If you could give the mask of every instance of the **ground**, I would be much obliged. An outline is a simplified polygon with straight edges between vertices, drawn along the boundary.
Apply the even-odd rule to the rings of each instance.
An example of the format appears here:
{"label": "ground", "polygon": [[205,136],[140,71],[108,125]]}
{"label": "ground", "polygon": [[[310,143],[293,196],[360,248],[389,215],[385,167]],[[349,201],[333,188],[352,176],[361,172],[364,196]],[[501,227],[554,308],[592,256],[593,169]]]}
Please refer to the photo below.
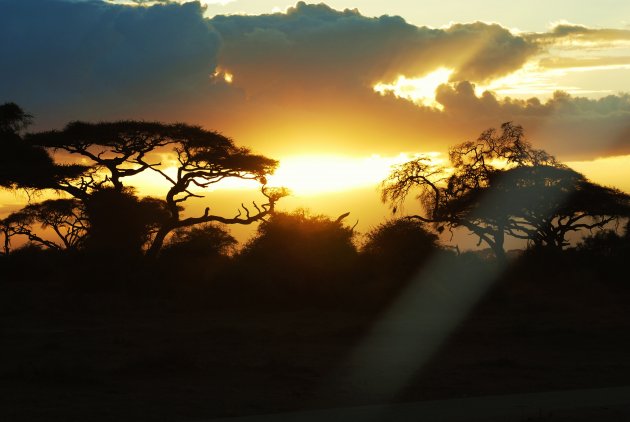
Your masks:
{"label": "ground", "polygon": [[[140,294],[137,289],[82,289],[64,282],[16,280],[0,283],[0,322],[3,338],[0,356],[0,419],[10,421],[188,421],[208,420],[213,418],[394,403],[564,390],[630,386],[630,322],[625,305],[630,298],[629,289],[623,284],[574,283],[570,294],[566,293],[568,281],[554,285],[513,283],[486,296],[456,328],[429,361],[418,369],[411,364],[406,382],[391,396],[382,395],[373,385],[361,385],[351,374],[356,368],[351,358],[373,327],[387,312],[387,306],[344,306],[342,301],[319,304],[286,301],[259,303],[251,300],[239,302],[238,293],[227,301],[214,292],[203,298],[189,296]],[[541,414],[535,421],[619,420],[621,410],[596,408],[560,414]],[[421,324],[408,335],[423,339],[431,328],[431,324]],[[150,284],[141,287],[150,292]]]}

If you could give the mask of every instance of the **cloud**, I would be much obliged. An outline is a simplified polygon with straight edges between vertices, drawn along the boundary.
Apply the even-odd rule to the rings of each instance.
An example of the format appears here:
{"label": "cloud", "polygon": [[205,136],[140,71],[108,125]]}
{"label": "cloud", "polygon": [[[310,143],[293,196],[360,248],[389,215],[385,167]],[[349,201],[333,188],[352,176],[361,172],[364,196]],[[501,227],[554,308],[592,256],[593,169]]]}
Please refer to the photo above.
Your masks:
{"label": "cloud", "polygon": [[591,28],[581,25],[564,23],[554,26],[548,33],[532,34],[527,38],[550,42],[556,42],[559,40],[568,40],[596,42],[609,41],[630,41],[630,30],[627,29]]}
{"label": "cloud", "polygon": [[611,95],[598,99],[575,97],[560,91],[556,92],[550,100],[544,103],[534,97],[528,100],[502,99],[487,91],[479,96],[475,94],[474,86],[468,82],[462,82],[457,84],[443,85],[438,88],[436,98],[455,120],[459,119],[462,126],[472,122],[495,127],[497,121],[513,121],[523,125],[535,144],[564,159],[581,159],[600,156],[630,154],[630,94]]}
{"label": "cloud", "polygon": [[605,40],[630,39],[630,31],[611,29],[593,29],[582,25],[568,24],[557,24],[547,35],[548,38],[578,38],[594,40]]}
{"label": "cloud", "polygon": [[[413,26],[398,16],[364,17],[356,10],[335,10],[323,4],[309,5],[301,2],[284,13],[253,16],[230,15],[204,19],[204,8],[199,2],[181,3],[168,2],[150,7],[121,5],[94,0],[0,0],[0,54],[3,58],[0,102],[15,101],[35,116],[40,128],[58,127],[73,119],[96,120],[131,118],[198,123],[223,132],[270,156],[310,153],[379,154],[441,150],[509,120],[523,125],[535,144],[565,159],[630,153],[630,100],[625,93],[596,100],[556,93],[550,101],[505,99],[489,92],[478,95],[473,87],[520,69],[528,62],[543,57],[542,66],[553,68],[580,66],[587,60],[598,65],[626,60],[622,57],[554,57],[551,41],[586,36],[609,41],[623,38],[626,30],[600,30],[564,25],[544,34],[515,34],[497,24],[467,23],[439,29]],[[452,69],[449,83],[438,88],[436,100],[443,106],[443,111],[372,91],[377,82],[392,83],[401,75],[418,78],[441,68]]]}
{"label": "cloud", "polygon": [[203,9],[198,2],[182,4],[165,4],[152,7],[131,7],[95,1],[31,0],[0,0],[0,53],[3,58],[0,92],[3,101],[16,101],[38,115],[44,115],[53,110],[62,115],[78,110],[80,115],[90,111],[94,114],[113,109],[130,114],[144,107],[157,107],[171,105],[179,99],[193,96],[208,85],[208,77],[215,69],[220,42],[220,37],[203,17]]}
{"label": "cloud", "polygon": [[326,84],[360,84],[370,86],[379,81],[393,81],[398,75],[421,76],[441,67],[454,68],[453,80],[482,81],[514,71],[524,64],[537,50],[536,46],[499,25],[482,23],[456,24],[444,30],[413,26],[397,16],[364,17],[356,10],[337,11],[323,4],[309,5],[301,2],[284,13],[254,16],[215,16],[210,22],[221,34],[225,44],[220,59],[224,65],[240,77],[241,85],[252,91],[267,86],[273,89],[277,85],[295,84],[302,86]]}

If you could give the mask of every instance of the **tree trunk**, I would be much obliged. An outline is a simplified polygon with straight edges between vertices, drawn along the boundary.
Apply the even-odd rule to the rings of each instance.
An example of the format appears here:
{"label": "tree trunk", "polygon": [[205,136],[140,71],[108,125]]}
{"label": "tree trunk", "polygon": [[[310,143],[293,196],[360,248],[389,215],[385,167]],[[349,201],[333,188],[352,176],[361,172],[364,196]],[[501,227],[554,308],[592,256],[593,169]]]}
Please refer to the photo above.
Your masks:
{"label": "tree trunk", "polygon": [[9,256],[11,243],[10,240],[10,236],[8,232],[8,230],[2,230],[2,231],[4,235],[4,254]]}
{"label": "tree trunk", "polygon": [[503,264],[506,262],[507,258],[504,248],[504,241],[505,237],[504,228],[501,224],[497,229],[496,233],[494,235],[494,241],[491,247],[495,255],[495,257],[498,263]]}
{"label": "tree trunk", "polygon": [[145,256],[151,259],[156,259],[162,247],[166,237],[174,227],[170,226],[165,226],[159,229],[154,239],[146,253]]}

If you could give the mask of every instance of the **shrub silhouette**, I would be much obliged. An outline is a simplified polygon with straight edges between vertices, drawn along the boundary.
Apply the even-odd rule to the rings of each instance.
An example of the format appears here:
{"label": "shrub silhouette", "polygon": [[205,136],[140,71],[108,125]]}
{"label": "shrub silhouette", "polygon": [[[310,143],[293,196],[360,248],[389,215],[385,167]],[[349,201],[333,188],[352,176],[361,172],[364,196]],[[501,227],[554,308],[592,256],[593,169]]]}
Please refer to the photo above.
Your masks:
{"label": "shrub silhouette", "polygon": [[235,251],[236,246],[238,242],[228,231],[219,225],[210,223],[197,226],[183,228],[175,230],[166,247],[163,254],[171,257],[206,258],[226,257],[232,255]]}
{"label": "shrub silhouette", "polygon": [[602,256],[610,256],[616,253],[622,246],[624,242],[623,238],[613,231],[609,230],[605,230],[586,237],[577,245],[576,250]]}
{"label": "shrub silhouette", "polygon": [[164,201],[152,198],[139,199],[130,188],[121,191],[111,188],[105,188],[94,192],[86,202],[85,211],[89,225],[89,230],[85,242],[85,249],[92,253],[130,257],[142,255],[143,246],[150,240],[153,231],[157,229],[163,220],[169,217]]}
{"label": "shrub silhouette", "polygon": [[390,274],[396,276],[404,276],[408,275],[439,249],[437,235],[427,230],[422,222],[405,218],[401,218],[384,222],[370,231],[365,236],[366,240],[361,249],[364,264],[372,270],[382,274]]}
{"label": "shrub silhouette", "polygon": [[322,215],[311,216],[307,211],[301,210],[292,213],[276,213],[268,220],[260,224],[256,233],[244,246],[238,257],[239,264],[253,272],[252,277],[267,279],[268,283],[286,286],[290,291],[297,292],[330,291],[339,288],[341,283],[347,282],[356,261],[357,251],[353,241],[354,234],[352,228],[344,225],[341,218],[334,220]]}

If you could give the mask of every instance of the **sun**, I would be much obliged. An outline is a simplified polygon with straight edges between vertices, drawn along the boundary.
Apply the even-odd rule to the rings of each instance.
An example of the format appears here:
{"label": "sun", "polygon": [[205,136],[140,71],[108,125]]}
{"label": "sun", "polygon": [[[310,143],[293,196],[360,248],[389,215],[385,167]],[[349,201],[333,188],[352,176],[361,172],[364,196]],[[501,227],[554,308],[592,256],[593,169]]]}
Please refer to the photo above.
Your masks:
{"label": "sun", "polygon": [[[331,193],[371,187],[376,188],[389,174],[394,166],[411,160],[419,156],[430,156],[438,163],[442,162],[441,154],[437,152],[427,153],[402,153],[391,156],[372,155],[366,156],[322,155],[296,155],[284,157],[279,159],[280,164],[276,171],[267,177],[267,185],[271,187],[285,187],[289,189],[292,196],[302,198]],[[161,195],[168,186],[164,184],[164,179],[156,173],[142,173],[134,178],[135,185],[144,195]],[[203,194],[203,191],[230,190],[257,190],[261,187],[257,180],[247,180],[236,178],[228,178],[205,189],[191,188],[196,193]],[[164,172],[174,175],[177,167],[167,167]]]}
{"label": "sun", "polygon": [[[385,179],[392,170],[392,166],[408,161],[419,154],[402,153],[395,156],[385,156],[375,155],[359,157],[336,155],[308,155],[287,157],[280,160],[280,165],[276,172],[268,178],[269,185],[288,187],[295,196],[309,196],[333,192],[344,191],[371,186],[375,187]],[[432,153],[437,157],[439,153]]]}

